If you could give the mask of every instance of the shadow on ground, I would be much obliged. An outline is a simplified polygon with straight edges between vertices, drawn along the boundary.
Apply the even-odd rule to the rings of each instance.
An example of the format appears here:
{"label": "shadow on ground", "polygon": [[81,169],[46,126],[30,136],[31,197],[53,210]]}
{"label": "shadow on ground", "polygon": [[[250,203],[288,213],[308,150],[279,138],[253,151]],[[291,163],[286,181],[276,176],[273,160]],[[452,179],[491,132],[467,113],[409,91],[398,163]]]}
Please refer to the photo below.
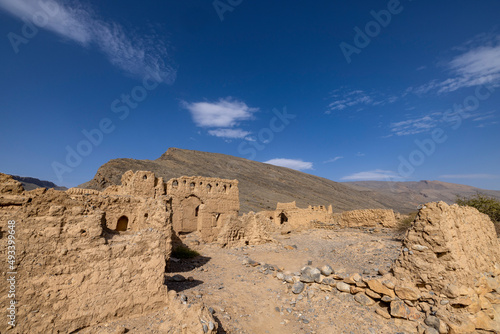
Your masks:
{"label": "shadow on ground", "polygon": [[172,280],[172,278],[168,278],[170,279],[166,279],[165,284],[167,285],[167,289],[176,291],[178,293],[188,289],[190,289],[200,285],[204,283],[203,281],[197,280],[189,281],[187,280],[179,282]]}

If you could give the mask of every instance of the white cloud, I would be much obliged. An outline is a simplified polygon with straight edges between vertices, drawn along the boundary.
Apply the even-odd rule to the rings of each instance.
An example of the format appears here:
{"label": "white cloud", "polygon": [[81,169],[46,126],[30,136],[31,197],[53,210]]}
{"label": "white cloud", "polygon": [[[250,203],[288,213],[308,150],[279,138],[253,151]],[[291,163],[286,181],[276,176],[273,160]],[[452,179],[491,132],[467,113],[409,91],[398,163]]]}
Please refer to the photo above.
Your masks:
{"label": "white cloud", "polygon": [[[70,4],[55,0],[49,1],[25,0],[0,0],[0,8],[21,19],[27,18],[45,29],[53,32],[67,39],[75,42],[83,46],[97,46],[99,50],[105,54],[111,63],[132,76],[142,78],[148,75],[153,76],[156,80],[171,84],[176,80],[176,70],[171,66],[165,42],[162,37],[154,33],[149,36],[139,36],[125,29],[117,23],[103,20],[98,18],[92,9],[74,2]],[[43,15],[48,18],[45,22],[35,18]]]}
{"label": "white cloud", "polygon": [[259,110],[258,108],[251,108],[246,105],[247,104],[229,97],[225,99],[220,98],[218,102],[211,103],[209,102],[196,102],[194,103],[182,102],[182,106],[189,111],[196,125],[200,127],[213,127],[230,128],[236,126],[241,121],[253,119],[253,113]]}
{"label": "white cloud", "polygon": [[469,41],[466,46],[459,49],[462,53],[449,60],[445,65],[452,75],[452,77],[442,80],[433,80],[426,84],[412,90],[417,94],[424,94],[430,91],[437,91],[438,94],[452,92],[462,88],[471,87],[481,85],[498,85],[500,82],[500,35],[497,36],[489,36],[487,39],[483,36],[478,36],[476,41]]}
{"label": "white cloud", "polygon": [[364,180],[365,181],[386,181],[398,179],[402,178],[396,173],[392,171],[376,169],[376,170],[360,172],[349,175],[341,178],[341,180],[352,181],[356,180],[360,181]]}
{"label": "white cloud", "polygon": [[368,93],[362,90],[349,90],[344,88],[340,88],[335,90],[330,93],[330,98],[335,100],[329,104],[327,109],[326,114],[330,114],[335,111],[341,111],[345,109],[353,107],[361,108],[368,106],[379,106],[396,102],[399,98],[393,95],[389,96],[385,96],[379,93]]}
{"label": "white cloud", "polygon": [[493,179],[498,178],[500,177],[499,175],[485,174],[448,174],[446,175],[441,175],[440,178],[451,179]]}
{"label": "white cloud", "polygon": [[302,160],[298,159],[292,159],[276,158],[263,162],[265,163],[277,166],[286,167],[292,169],[301,171],[302,170],[306,170],[313,169],[313,163],[311,162],[306,162]]}
{"label": "white cloud", "polygon": [[323,162],[326,163],[332,163],[344,158],[343,156],[339,156],[332,158],[325,161]]}
{"label": "white cloud", "polygon": [[214,130],[209,130],[208,132],[210,135],[222,138],[237,139],[241,139],[246,137],[252,133],[241,129],[216,129]]}

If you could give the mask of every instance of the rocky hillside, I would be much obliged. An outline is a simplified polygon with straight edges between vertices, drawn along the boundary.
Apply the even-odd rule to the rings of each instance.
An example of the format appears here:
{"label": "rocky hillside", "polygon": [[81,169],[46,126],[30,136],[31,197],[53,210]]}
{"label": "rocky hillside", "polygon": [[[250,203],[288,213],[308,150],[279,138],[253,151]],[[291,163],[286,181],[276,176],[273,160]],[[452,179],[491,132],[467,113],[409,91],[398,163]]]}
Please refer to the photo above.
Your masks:
{"label": "rocky hillside", "polygon": [[471,186],[435,181],[403,182],[367,181],[360,181],[356,182],[349,182],[343,183],[353,189],[373,194],[375,192],[385,196],[393,198],[394,207],[405,207],[404,203],[410,207],[414,207],[420,204],[430,202],[443,201],[449,203],[453,203],[457,197],[470,196],[479,192],[495,198],[500,199],[500,191],[480,189]]}
{"label": "rocky hillside", "polygon": [[[306,207],[310,204],[315,205],[333,205],[335,211],[340,211],[365,208],[392,208],[391,198],[384,195],[375,196],[369,192],[356,190],[343,184],[290,169],[220,154],[171,148],[156,160],[115,159],[110,161],[99,168],[94,178],[78,187],[101,190],[111,185],[120,184],[122,174],[128,170],[146,170],[151,171],[165,180],[185,175],[192,176],[196,175],[239,180],[241,212],[258,211],[275,208],[277,202],[288,202],[296,200],[299,207]],[[409,208],[397,207],[397,210],[409,211]]]}
{"label": "rocky hillside", "polygon": [[49,189],[52,188],[58,190],[67,190],[67,188],[58,186],[52,182],[38,179],[37,178],[29,177],[25,177],[21,176],[11,175],[13,179],[18,181],[22,184],[24,189],[29,191],[40,187]]}
{"label": "rocky hillside", "polygon": [[333,205],[334,211],[338,212],[346,210],[388,208],[403,213],[415,211],[418,205],[432,201],[454,202],[456,195],[465,196],[474,194],[479,191],[500,199],[500,191],[489,191],[468,186],[434,181],[406,182],[380,182],[372,181],[340,183],[294,170],[222,154],[171,148],[156,160],[114,159],[100,167],[93,179],[78,187],[101,190],[111,185],[120,185],[122,174],[128,170],[144,170],[151,171],[165,180],[181,176],[204,176],[239,180],[241,212],[275,209],[277,202],[297,201],[298,207],[307,207],[307,205]]}

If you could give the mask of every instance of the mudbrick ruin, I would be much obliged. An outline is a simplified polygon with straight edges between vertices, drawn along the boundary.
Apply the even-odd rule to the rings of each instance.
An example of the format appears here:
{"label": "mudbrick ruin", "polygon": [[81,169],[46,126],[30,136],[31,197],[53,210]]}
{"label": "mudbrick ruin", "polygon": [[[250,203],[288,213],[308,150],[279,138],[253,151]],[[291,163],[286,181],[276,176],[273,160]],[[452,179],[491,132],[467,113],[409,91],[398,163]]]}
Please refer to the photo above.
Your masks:
{"label": "mudbrick ruin", "polygon": [[[398,331],[377,331],[371,327],[398,329],[400,333],[500,333],[500,247],[493,224],[488,217],[471,208],[438,202],[424,205],[399,244],[390,237],[402,216],[390,210],[360,210],[336,213],[331,206],[313,206],[298,208],[295,203],[277,203],[276,210],[240,214],[238,181],[204,177],[179,177],[165,181],[146,171],[123,173],[121,186],[110,186],[102,191],[74,188],[64,191],[41,188],[26,192],[11,176],[0,174],[1,257],[7,260],[10,249],[16,249],[12,262],[2,261],[2,277],[0,306],[6,320],[0,322],[1,333],[230,333],[349,333],[344,328],[352,328],[351,333],[394,333]],[[233,319],[222,306],[215,310],[207,302],[220,302],[212,295],[223,287],[195,290],[193,299],[169,287],[194,281],[171,273],[181,260],[172,257],[172,250],[179,246],[206,245],[206,251],[224,257],[222,263],[234,255],[247,271],[236,275],[239,290],[247,289],[245,279],[254,275],[271,291],[276,287],[276,303],[289,302],[289,306],[276,307],[274,318],[297,315],[298,323],[291,325],[289,317],[276,324],[254,321],[249,329],[243,329],[244,318]],[[272,264],[268,254],[284,252],[301,261],[296,245],[285,244],[297,236],[299,241],[311,236],[320,238],[322,244],[333,245],[334,240],[346,240],[349,232],[372,247],[362,249],[368,258],[372,248],[374,260],[389,245],[395,246],[394,257],[386,268],[379,267],[376,271],[346,271],[326,263],[325,258],[312,258],[298,270],[287,270],[282,263]],[[308,305],[325,305],[320,316],[312,311],[311,317],[319,319],[344,307],[369,315],[339,329],[342,319],[335,319],[336,325],[324,322],[315,327],[306,310],[297,313],[293,308],[307,301]],[[151,319],[144,328],[134,330],[127,328],[129,319]],[[344,248],[359,249],[354,241],[329,251],[336,252],[336,260],[343,261]],[[254,294],[248,301],[236,294],[231,302],[249,305],[260,297]],[[219,273],[202,268],[191,269],[205,278]],[[249,253],[268,259],[267,263],[251,260]],[[16,315],[10,326],[5,315]],[[194,259],[193,267],[204,265],[201,260]],[[356,258],[356,252],[350,249],[349,257]]]}

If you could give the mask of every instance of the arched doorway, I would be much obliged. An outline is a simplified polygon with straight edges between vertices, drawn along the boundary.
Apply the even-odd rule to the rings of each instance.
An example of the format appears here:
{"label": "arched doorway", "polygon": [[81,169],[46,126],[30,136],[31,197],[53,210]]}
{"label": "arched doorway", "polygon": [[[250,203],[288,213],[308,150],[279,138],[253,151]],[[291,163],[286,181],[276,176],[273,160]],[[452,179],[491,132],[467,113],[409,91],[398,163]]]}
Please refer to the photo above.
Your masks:
{"label": "arched doorway", "polygon": [[127,231],[128,225],[128,217],[124,216],[121,216],[118,220],[116,227],[116,231]]}
{"label": "arched doorway", "polygon": [[285,214],[284,212],[283,212],[279,214],[280,222],[280,224],[284,224],[284,223],[288,222],[288,218]]}
{"label": "arched doorway", "polygon": [[193,232],[197,230],[198,226],[198,221],[200,216],[200,212],[201,208],[200,207],[202,203],[198,197],[194,196],[190,196],[186,198],[181,202],[182,212],[182,219],[181,232]]}

